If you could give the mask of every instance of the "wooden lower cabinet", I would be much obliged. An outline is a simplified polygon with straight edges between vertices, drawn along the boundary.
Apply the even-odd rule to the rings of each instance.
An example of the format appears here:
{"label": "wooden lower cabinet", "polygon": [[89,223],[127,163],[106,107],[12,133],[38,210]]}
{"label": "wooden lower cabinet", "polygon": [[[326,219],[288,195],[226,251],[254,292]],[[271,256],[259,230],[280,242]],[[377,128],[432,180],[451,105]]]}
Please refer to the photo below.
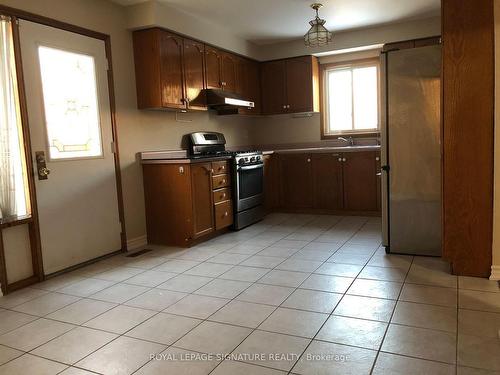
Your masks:
{"label": "wooden lower cabinet", "polygon": [[342,159],[340,153],[334,153],[330,154],[312,154],[312,172],[313,196],[313,207],[317,209],[340,210],[344,208],[343,195],[343,176]]}
{"label": "wooden lower cabinet", "polygon": [[282,206],[289,208],[295,208],[299,209],[310,208],[313,206],[313,192],[312,177],[311,154],[287,154],[285,155],[280,155],[281,178],[282,200]]}
{"label": "wooden lower cabinet", "polygon": [[199,163],[190,165],[191,183],[191,194],[193,210],[193,228],[194,226],[192,237],[195,239],[210,233],[214,230],[214,222],[212,192],[212,188],[211,163]]}
{"label": "wooden lower cabinet", "polygon": [[267,155],[264,160],[264,181],[265,205],[268,211],[293,211],[300,212],[370,214],[378,215],[380,211],[380,177],[376,176],[380,169],[380,161],[379,152],[361,152],[337,153],[296,153]]}
{"label": "wooden lower cabinet", "polygon": [[278,157],[271,155],[273,154],[268,154],[263,156],[264,166],[264,206],[267,211],[272,211],[280,207],[280,192],[281,188],[280,179],[280,166]]}
{"label": "wooden lower cabinet", "polygon": [[344,209],[348,211],[377,211],[377,164],[375,152],[354,152],[343,154],[343,176],[344,198]]}
{"label": "wooden lower cabinet", "polygon": [[[213,236],[215,232],[228,227],[233,224],[233,212],[231,196],[231,175],[227,173],[219,175],[214,175],[214,170],[229,171],[229,161],[217,162],[181,163],[177,164],[143,164],[143,171],[148,239],[148,243],[181,246],[189,246],[206,238]],[[221,188],[217,187],[214,183],[220,182]]]}

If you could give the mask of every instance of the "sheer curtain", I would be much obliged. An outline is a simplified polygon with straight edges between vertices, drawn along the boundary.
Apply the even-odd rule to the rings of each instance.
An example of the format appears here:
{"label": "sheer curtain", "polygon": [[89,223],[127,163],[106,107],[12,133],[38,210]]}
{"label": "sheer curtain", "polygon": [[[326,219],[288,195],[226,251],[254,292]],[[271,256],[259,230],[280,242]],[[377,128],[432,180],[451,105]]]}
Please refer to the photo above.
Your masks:
{"label": "sheer curtain", "polygon": [[0,220],[12,218],[29,214],[27,189],[26,168],[22,134],[17,80],[13,44],[12,25],[9,17],[0,16]]}

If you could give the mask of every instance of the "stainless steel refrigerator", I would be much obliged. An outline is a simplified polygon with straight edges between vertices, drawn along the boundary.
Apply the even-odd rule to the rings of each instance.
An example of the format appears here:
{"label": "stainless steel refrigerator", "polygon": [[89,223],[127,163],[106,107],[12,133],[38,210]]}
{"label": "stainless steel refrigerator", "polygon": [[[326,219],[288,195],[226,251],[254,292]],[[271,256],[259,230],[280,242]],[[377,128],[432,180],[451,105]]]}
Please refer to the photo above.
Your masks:
{"label": "stainless steel refrigerator", "polygon": [[392,253],[441,256],[441,148],[440,144],[441,120],[441,45],[431,45],[422,47],[395,50],[382,53],[381,76],[383,114],[381,134],[382,152],[382,206],[383,244],[388,252]]}

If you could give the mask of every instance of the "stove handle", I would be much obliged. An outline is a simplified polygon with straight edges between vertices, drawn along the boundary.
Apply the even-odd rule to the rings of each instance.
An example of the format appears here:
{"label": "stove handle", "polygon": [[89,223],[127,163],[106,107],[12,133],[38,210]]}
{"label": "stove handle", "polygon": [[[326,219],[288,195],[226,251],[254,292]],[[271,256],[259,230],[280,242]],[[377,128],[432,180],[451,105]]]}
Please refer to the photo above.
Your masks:
{"label": "stove handle", "polygon": [[262,164],[256,164],[258,165],[244,166],[238,166],[237,170],[240,171],[250,170],[263,168],[264,165]]}

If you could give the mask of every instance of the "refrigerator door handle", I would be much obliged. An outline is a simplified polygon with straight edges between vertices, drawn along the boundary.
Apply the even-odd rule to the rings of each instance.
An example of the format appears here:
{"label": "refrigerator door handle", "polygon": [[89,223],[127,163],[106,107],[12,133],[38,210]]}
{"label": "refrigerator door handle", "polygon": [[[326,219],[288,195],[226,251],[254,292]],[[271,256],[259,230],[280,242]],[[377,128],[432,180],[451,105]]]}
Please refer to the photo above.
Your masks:
{"label": "refrigerator door handle", "polygon": [[388,165],[383,165],[382,167],[381,165],[381,170],[388,172],[389,172],[390,168],[390,166]]}

